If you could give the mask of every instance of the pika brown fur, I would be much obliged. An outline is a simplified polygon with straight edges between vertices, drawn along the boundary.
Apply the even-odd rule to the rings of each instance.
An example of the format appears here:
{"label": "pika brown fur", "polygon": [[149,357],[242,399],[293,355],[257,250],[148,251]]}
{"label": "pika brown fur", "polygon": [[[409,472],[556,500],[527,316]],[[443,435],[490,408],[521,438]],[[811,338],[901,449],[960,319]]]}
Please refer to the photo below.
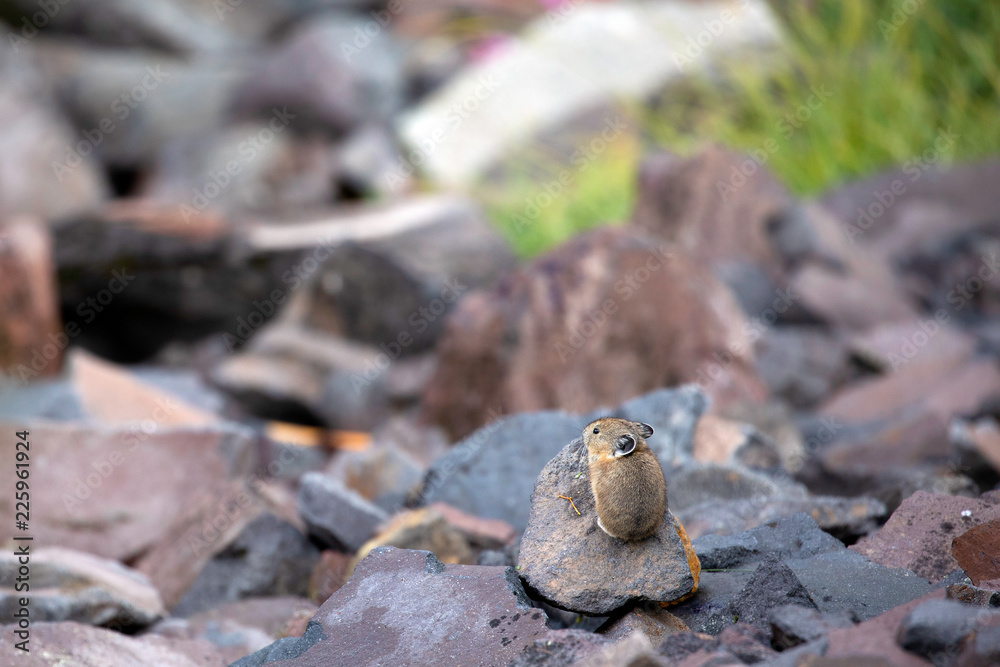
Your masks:
{"label": "pika brown fur", "polygon": [[590,481],[598,515],[598,526],[607,534],[625,540],[642,540],[654,534],[662,522],[667,504],[667,489],[662,469],[657,458],[645,440],[653,434],[653,428],[646,424],[615,418],[604,418],[593,422],[584,429],[583,439],[588,451]]}

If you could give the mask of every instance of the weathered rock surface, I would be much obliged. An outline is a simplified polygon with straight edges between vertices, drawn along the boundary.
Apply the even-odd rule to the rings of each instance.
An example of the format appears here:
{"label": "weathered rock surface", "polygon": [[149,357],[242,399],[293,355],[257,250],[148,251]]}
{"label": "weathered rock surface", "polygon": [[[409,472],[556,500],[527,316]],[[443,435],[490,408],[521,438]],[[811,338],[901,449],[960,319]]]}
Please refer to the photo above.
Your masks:
{"label": "weathered rock surface", "polygon": [[548,630],[549,631],[524,648],[518,656],[508,663],[507,667],[537,667],[541,665],[575,665],[599,652],[601,648],[607,646],[611,641],[602,636],[585,630],[573,629]]}
{"label": "weathered rock surface", "polygon": [[[30,550],[30,612],[32,622],[51,622],[70,621],[115,629],[133,631],[152,624],[166,613],[160,594],[146,576],[115,561],[76,551],[53,547]],[[26,594],[17,590],[20,562],[18,556],[6,551],[0,558],[0,624],[17,624],[14,614],[21,608],[17,600]]]}
{"label": "weathered rock surface", "polygon": [[761,562],[751,576],[739,595],[733,597],[722,612],[727,622],[731,618],[734,623],[745,623],[767,631],[770,627],[768,617],[771,609],[786,604],[793,604],[815,609],[816,605],[805,588],[787,564],[774,554],[768,554]]}
{"label": "weathered rock surface", "polygon": [[772,645],[780,651],[823,638],[832,628],[848,628],[854,626],[849,614],[823,614],[813,607],[794,603],[774,607],[767,613],[772,637]]}
{"label": "weathered rock surface", "polygon": [[980,622],[993,612],[967,605],[951,600],[929,600],[921,604],[908,613],[902,620],[897,631],[897,641],[902,648],[939,664],[947,663],[954,659]]}
{"label": "weathered rock surface", "polygon": [[0,660],[6,665],[21,667],[49,667],[54,664],[64,664],[82,667],[131,667],[137,665],[155,665],[165,667],[225,667],[227,661],[212,644],[202,640],[179,639],[156,636],[133,637],[114,631],[71,622],[54,623],[34,623],[31,628],[29,652],[18,651],[14,644],[20,640],[15,635],[16,626],[4,626],[0,635]]}
{"label": "weathered rock surface", "polygon": [[968,530],[952,539],[952,555],[958,564],[965,572],[976,586],[989,582],[994,584],[988,588],[996,588],[996,584],[1000,582],[1000,563],[997,558],[1000,553],[1000,518],[996,518]]}
{"label": "weathered rock surface", "polygon": [[844,544],[819,528],[815,520],[803,512],[779,518],[740,534],[727,536],[707,535],[697,538],[692,543],[704,569],[719,569],[738,568],[743,565],[759,562],[768,555],[775,555],[783,560],[807,558],[817,554],[843,550]]}
{"label": "weathered rock surface", "polygon": [[443,501],[481,517],[504,519],[521,533],[527,524],[534,481],[538,473],[567,443],[580,436],[583,427],[598,416],[608,415],[647,423],[654,427],[654,435],[647,441],[665,468],[677,461],[689,460],[692,455],[695,424],[707,406],[705,396],[693,385],[675,389],[655,391],[628,401],[615,410],[593,415],[574,416],[561,412],[546,412],[517,414],[494,422],[476,431],[431,465],[425,478],[419,498],[423,502]]}
{"label": "weathered rock surface", "polygon": [[[627,542],[609,536],[597,527],[597,516],[591,488],[586,451],[581,438],[564,447],[545,467],[539,475],[532,496],[530,517],[520,544],[518,563],[519,572],[529,587],[554,606],[591,615],[602,615],[634,602],[668,602],[680,599],[697,589],[700,566],[684,530],[668,508],[658,531],[652,537],[636,542]],[[572,498],[577,511],[569,501],[559,496]]]}
{"label": "weathered rock surface", "polygon": [[301,516],[311,534],[327,545],[342,548],[348,551],[356,551],[371,537],[378,525],[386,520],[387,516],[383,511],[343,485],[340,481],[321,473],[308,473],[301,478],[299,494],[299,504]]}
{"label": "weathered rock surface", "polygon": [[[26,429],[30,430],[32,479],[40,488],[57,489],[58,493],[33,495],[31,507],[31,527],[35,540],[42,544],[71,548],[126,562],[151,548],[201,503],[221,503],[235,478],[249,476],[254,464],[253,435],[246,429],[231,426],[167,429],[156,428],[153,414],[151,424],[112,428],[54,424],[3,424],[8,433]],[[14,498],[14,475],[0,480],[0,491],[8,498]],[[13,461],[15,438],[6,438],[0,446],[0,453]],[[0,506],[0,517],[12,526],[14,508],[12,503]]]}
{"label": "weathered rock surface", "polygon": [[605,228],[582,234],[500,281],[492,290],[467,294],[450,317],[438,349],[438,368],[423,394],[426,417],[446,428],[453,437],[462,437],[488,421],[488,411],[507,413],[554,408],[583,413],[621,402],[657,388],[698,381],[720,405],[739,400],[761,401],[766,393],[755,371],[743,314],[731,293],[703,267],[658,241],[628,228]]}
{"label": "weathered rock surface", "polygon": [[1000,517],[1000,497],[991,493],[977,499],[940,495],[917,491],[900,505],[878,532],[849,547],[875,562],[891,567],[906,568],[932,581],[939,581],[960,566],[952,553],[952,540],[969,529]]}
{"label": "weathered rock surface", "polygon": [[598,629],[597,633],[602,635],[613,641],[622,639],[636,632],[644,633],[653,644],[658,644],[669,635],[690,630],[686,624],[657,603],[647,603],[630,610],[617,618],[610,619]]}
{"label": "weathered rock surface", "polygon": [[275,515],[267,513],[256,518],[245,527],[238,538],[209,561],[188,592],[172,610],[175,616],[186,616],[212,608],[220,604],[258,596],[279,595],[306,596],[311,574],[319,559],[319,551],[298,529]]}
{"label": "weathered rock surface", "polygon": [[[292,659],[301,664],[345,663],[361,665],[416,663],[498,664],[503,666],[548,632],[543,611],[531,607],[513,568],[455,565],[445,566],[430,553],[383,547],[374,550],[356,569],[354,576],[318,610],[302,638],[282,640],[236,663],[240,667],[247,667]],[[380,632],[371,632],[375,623]]]}

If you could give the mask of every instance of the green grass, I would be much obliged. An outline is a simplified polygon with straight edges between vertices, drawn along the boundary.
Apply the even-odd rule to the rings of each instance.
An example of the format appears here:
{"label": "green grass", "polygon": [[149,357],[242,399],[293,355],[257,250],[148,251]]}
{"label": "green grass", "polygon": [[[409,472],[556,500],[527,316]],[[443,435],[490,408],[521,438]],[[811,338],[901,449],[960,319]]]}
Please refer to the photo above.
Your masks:
{"label": "green grass", "polygon": [[[919,160],[947,130],[955,137],[935,161],[966,161],[1000,153],[1000,3],[971,0],[772,0],[787,37],[782,53],[718,64],[710,71],[673,87],[639,113],[646,145],[688,154],[710,141],[755,154],[790,190],[801,195],[817,194],[839,183]],[[527,201],[542,193],[536,173],[517,180],[503,191],[490,193],[486,201],[495,220],[523,255],[534,255],[578,232],[610,220],[627,219],[634,200],[634,179],[639,151],[632,148],[607,151],[528,226],[519,222]],[[912,10],[896,26],[891,22],[896,8]]]}

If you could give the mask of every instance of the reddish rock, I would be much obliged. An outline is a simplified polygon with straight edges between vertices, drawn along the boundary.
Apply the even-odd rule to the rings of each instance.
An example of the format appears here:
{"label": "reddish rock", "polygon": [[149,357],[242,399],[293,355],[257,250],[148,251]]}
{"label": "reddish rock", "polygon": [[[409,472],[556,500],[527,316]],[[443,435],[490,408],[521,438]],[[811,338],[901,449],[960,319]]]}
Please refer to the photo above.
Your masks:
{"label": "reddish rock", "polygon": [[7,374],[16,381],[23,382],[36,378],[58,374],[64,350],[71,335],[79,334],[79,327],[64,332],[60,325],[55,277],[50,235],[43,225],[20,217],[13,222],[0,225],[0,374]]}
{"label": "reddish rock", "polygon": [[863,276],[842,272],[817,264],[812,264],[798,271],[790,280],[790,290],[799,297],[803,306],[833,326],[854,331],[862,331],[884,321],[898,322],[913,320],[918,312],[906,296],[888,285],[868,282]]}
{"label": "reddish rock", "polygon": [[30,630],[30,653],[16,650],[15,643],[21,640],[15,636],[16,626],[3,626],[0,638],[0,663],[13,667],[49,667],[54,664],[72,665],[76,667],[133,667],[137,665],[155,665],[159,667],[224,667],[229,663],[221,652],[207,641],[153,636],[132,637],[115,631],[69,622],[55,623],[33,623]]}
{"label": "reddish rock", "polygon": [[445,427],[456,440],[485,423],[489,409],[500,414],[554,408],[583,413],[602,406],[613,405],[656,388],[699,380],[720,406],[736,400],[761,400],[766,393],[755,371],[744,318],[731,293],[706,269],[670,247],[626,228],[604,228],[577,237],[506,278],[490,291],[470,294],[461,301],[449,320],[438,348],[439,367],[424,392],[425,415]]}
{"label": "reddish rock", "polygon": [[309,598],[318,604],[322,604],[347,581],[349,568],[353,559],[350,555],[332,550],[326,550],[321,553],[320,559],[314,569],[309,582]]}
{"label": "reddish rock", "polygon": [[439,512],[449,524],[457,528],[477,547],[487,549],[497,549],[511,543],[517,536],[515,529],[506,521],[499,519],[488,519],[469,514],[447,503],[437,501],[430,504],[429,508]]}
{"label": "reddish rock", "polygon": [[980,586],[984,582],[991,582],[995,580],[1000,580],[1000,562],[998,558],[1000,554],[1000,517],[974,527],[953,539],[952,546],[952,555],[976,586]]}
{"label": "reddish rock", "polygon": [[[10,434],[26,428],[29,432],[32,486],[54,491],[32,495],[30,529],[37,543],[71,548],[126,562],[149,550],[206,501],[223,499],[234,478],[247,475],[253,468],[253,438],[247,430],[220,427],[160,430],[153,423],[119,428],[101,428],[64,424],[3,424],[0,428]],[[0,518],[4,525],[14,528],[14,475],[0,478]],[[16,438],[8,437],[0,441],[0,455],[13,461]]]}
{"label": "reddish rock", "polygon": [[952,553],[952,539],[974,527],[1000,518],[1000,497],[988,494],[979,499],[940,495],[917,491],[902,503],[880,530],[849,547],[875,562],[890,567],[906,568],[933,582],[939,581],[961,566]]}
{"label": "reddish rock", "polygon": [[268,658],[293,655],[303,664],[481,664],[486,658],[489,663],[505,665],[548,631],[544,612],[532,607],[513,568],[461,565],[445,565],[428,552],[379,547],[360,563],[352,579],[324,603],[301,639],[284,641],[248,657],[246,665],[263,665]]}
{"label": "reddish rock", "polygon": [[636,607],[617,619],[612,619],[596,631],[612,641],[620,640],[636,632],[642,633],[655,645],[661,643],[666,636],[680,632],[685,632],[690,630],[685,622],[657,604],[653,603]]}
{"label": "reddish rock", "polygon": [[[739,169],[746,162],[753,163],[752,158],[715,146],[711,146],[688,159],[662,153],[647,158],[642,165],[639,177],[639,191],[633,219],[637,226],[669,241],[685,254],[703,262],[715,263],[746,259],[774,273],[778,265],[768,232],[768,222],[790,204],[789,194],[767,170],[754,163],[754,172],[747,178]],[[738,179],[739,186],[733,186],[735,173]]]}
{"label": "reddish rock", "polygon": [[[359,548],[354,563],[359,562],[378,546],[391,546],[404,549],[429,551],[445,564],[452,563],[475,564],[476,558],[468,541],[462,531],[450,524],[440,512],[429,507],[424,507],[399,513],[379,530],[377,534]],[[354,570],[353,563],[348,573]]]}

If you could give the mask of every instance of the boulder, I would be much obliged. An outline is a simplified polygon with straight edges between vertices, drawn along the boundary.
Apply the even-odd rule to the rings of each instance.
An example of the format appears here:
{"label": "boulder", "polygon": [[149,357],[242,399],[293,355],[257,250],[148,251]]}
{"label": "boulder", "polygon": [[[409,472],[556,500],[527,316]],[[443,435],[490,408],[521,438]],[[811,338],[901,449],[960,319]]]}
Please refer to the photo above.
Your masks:
{"label": "boulder", "polygon": [[299,492],[299,504],[301,516],[311,534],[326,545],[353,552],[361,548],[387,516],[382,510],[373,505],[332,477],[319,473],[312,472],[302,476]]}
{"label": "boulder", "polygon": [[[301,638],[282,640],[236,663],[237,667],[250,667],[293,657],[304,664],[344,663],[359,665],[414,663],[419,664],[480,664],[485,659],[494,664],[506,664],[548,631],[543,611],[531,607],[513,568],[443,564],[428,552],[379,547],[358,565],[353,578],[324,603]],[[372,633],[373,624],[378,624],[379,633]]]}
{"label": "boulder", "polygon": [[987,494],[979,499],[939,495],[918,491],[902,503],[878,532],[849,547],[875,562],[891,567],[906,568],[927,579],[938,582],[960,566],[952,553],[952,540],[972,528],[1000,517],[1000,497],[996,494]]}
{"label": "boulder", "polygon": [[467,294],[449,318],[438,351],[438,368],[424,392],[424,414],[457,439],[486,423],[490,411],[505,413],[556,408],[582,413],[612,405],[665,386],[698,381],[719,407],[738,400],[761,401],[765,391],[755,372],[745,319],[730,292],[704,267],[656,240],[628,228],[605,228],[581,234],[499,282],[492,290]]}
{"label": "boulder", "polygon": [[639,542],[628,542],[609,536],[598,528],[595,504],[591,490],[586,450],[581,438],[565,446],[539,474],[531,500],[531,514],[520,544],[517,569],[530,589],[554,606],[591,615],[603,615],[634,602],[671,602],[688,596],[697,590],[700,565],[683,528],[668,508],[660,527],[653,536]]}
{"label": "boulder", "polygon": [[[152,624],[166,613],[160,594],[146,576],[115,561],[77,551],[55,547],[30,548],[30,610],[32,623],[70,621],[131,632]],[[0,624],[16,624],[18,620],[14,615],[20,608],[18,599],[24,596],[23,588],[19,593],[18,581],[20,561],[16,550],[0,555]],[[23,541],[18,545],[30,545]]]}
{"label": "boulder", "polygon": [[749,579],[739,595],[733,597],[722,613],[727,623],[731,618],[734,623],[745,623],[763,630],[770,631],[769,613],[773,608],[788,604],[798,605],[816,610],[816,603],[788,565],[774,554],[768,554],[760,563]]}
{"label": "boulder", "polygon": [[707,535],[695,539],[692,543],[704,569],[709,570],[736,568],[759,562],[769,555],[774,555],[783,560],[807,558],[818,554],[843,550],[844,544],[821,529],[811,517],[804,513],[799,513],[781,517],[740,534],[723,536]]}
{"label": "boulder", "polygon": [[171,611],[176,616],[188,616],[227,603],[251,597],[288,595],[302,597],[307,594],[310,577],[319,559],[319,551],[297,528],[273,514],[265,513],[251,521],[235,540],[208,562],[189,590]]}

